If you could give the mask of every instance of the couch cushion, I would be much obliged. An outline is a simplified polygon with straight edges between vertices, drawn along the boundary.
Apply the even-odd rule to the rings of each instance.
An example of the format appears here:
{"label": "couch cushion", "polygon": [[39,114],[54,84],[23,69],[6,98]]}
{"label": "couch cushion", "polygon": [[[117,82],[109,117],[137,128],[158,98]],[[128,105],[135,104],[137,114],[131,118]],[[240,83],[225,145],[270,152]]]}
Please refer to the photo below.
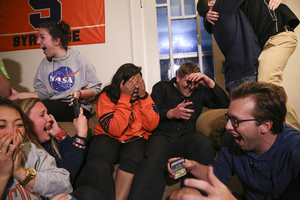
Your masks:
{"label": "couch cushion", "polygon": [[225,117],[225,113],[227,113],[227,109],[209,109],[205,108],[197,120],[196,125],[196,132],[201,133],[209,137],[215,142],[217,149],[219,149],[220,145],[221,138],[224,133],[226,129],[225,128],[227,122]]}

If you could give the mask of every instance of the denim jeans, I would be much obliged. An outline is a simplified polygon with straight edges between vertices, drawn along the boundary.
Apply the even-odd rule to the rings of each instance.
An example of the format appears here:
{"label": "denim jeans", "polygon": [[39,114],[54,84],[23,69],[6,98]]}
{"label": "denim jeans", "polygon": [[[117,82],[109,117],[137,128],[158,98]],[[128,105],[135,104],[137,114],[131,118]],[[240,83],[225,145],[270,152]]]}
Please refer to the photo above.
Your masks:
{"label": "denim jeans", "polygon": [[244,83],[248,81],[252,81],[257,82],[257,72],[254,73],[254,74],[244,77],[243,78],[232,81],[226,84],[225,87],[229,94],[235,87],[236,87],[243,84]]}

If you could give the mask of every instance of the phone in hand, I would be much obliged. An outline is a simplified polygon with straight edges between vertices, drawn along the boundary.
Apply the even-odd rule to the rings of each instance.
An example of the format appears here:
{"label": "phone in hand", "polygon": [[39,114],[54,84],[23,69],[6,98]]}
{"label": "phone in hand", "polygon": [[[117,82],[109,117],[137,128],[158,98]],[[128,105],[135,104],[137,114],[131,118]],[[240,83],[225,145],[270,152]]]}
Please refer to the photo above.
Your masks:
{"label": "phone in hand", "polygon": [[75,116],[75,118],[78,118],[80,111],[80,106],[79,99],[78,98],[74,98],[73,103],[74,110]]}
{"label": "phone in hand", "polygon": [[185,168],[182,166],[182,162],[183,163],[185,162],[184,158],[180,158],[180,159],[174,161],[170,163],[170,166],[172,170],[175,174],[174,180],[175,179],[177,179],[185,175],[187,174],[185,173],[187,173]]}
{"label": "phone in hand", "polygon": [[[188,109],[193,109],[193,104],[194,106],[193,102],[192,104],[186,106],[185,108]],[[185,103],[190,102],[192,102],[188,99],[185,99],[184,103],[185,101]]]}

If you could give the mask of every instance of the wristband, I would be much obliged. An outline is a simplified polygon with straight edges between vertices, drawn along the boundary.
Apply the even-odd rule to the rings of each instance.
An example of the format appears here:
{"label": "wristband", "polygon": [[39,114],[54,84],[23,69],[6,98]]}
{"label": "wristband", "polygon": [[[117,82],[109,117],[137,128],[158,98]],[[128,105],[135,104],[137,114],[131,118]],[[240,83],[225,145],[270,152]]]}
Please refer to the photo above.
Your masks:
{"label": "wristband", "polygon": [[63,129],[61,129],[55,136],[55,138],[59,141],[61,141],[65,139],[66,138],[66,134],[67,132]]}
{"label": "wristband", "polygon": [[80,93],[79,100],[82,96],[82,93],[79,89],[78,92]]}

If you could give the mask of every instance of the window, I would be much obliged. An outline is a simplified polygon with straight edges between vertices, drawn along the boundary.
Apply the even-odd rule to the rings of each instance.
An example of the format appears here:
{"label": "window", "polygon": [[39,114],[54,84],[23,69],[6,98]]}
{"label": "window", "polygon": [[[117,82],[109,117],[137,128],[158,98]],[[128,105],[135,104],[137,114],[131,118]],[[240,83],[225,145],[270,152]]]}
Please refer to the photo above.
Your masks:
{"label": "window", "polygon": [[[212,52],[212,37],[205,30],[202,23],[202,18],[197,18],[196,7],[196,0],[156,0],[156,8],[158,32],[159,53],[160,59],[161,80],[169,80],[177,74],[177,71],[181,64],[189,61],[195,63],[200,67],[201,71],[214,80],[214,68]],[[201,40],[199,37],[201,34]]]}

